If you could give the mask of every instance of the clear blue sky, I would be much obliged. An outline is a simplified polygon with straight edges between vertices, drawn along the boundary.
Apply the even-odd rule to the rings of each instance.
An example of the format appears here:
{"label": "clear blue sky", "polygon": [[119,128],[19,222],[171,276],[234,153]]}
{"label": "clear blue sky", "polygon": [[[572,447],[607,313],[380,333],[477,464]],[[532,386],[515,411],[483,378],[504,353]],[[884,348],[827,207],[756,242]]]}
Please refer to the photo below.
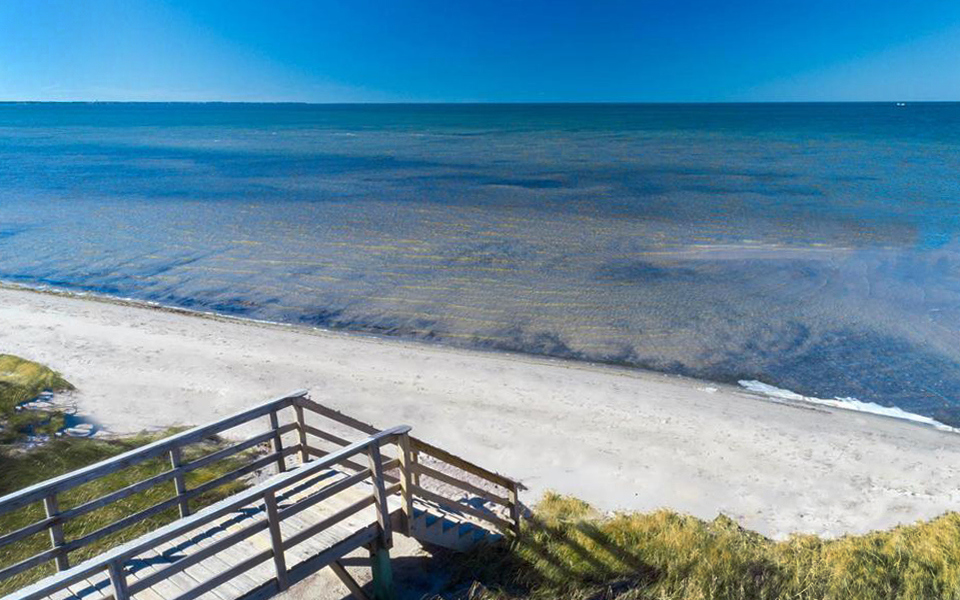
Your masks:
{"label": "clear blue sky", "polygon": [[811,100],[960,100],[960,0],[666,0],[539,2],[382,0],[302,1],[268,0],[0,0],[0,100],[210,100],[338,102],[371,101],[706,101]]}

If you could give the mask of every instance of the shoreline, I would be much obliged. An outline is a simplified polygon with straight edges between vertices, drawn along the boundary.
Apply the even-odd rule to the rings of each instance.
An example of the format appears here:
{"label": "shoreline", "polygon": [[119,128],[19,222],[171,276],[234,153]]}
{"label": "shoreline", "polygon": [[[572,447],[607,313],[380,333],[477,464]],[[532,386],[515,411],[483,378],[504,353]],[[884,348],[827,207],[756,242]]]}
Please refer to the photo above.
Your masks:
{"label": "shoreline", "polygon": [[515,353],[463,349],[442,344],[252,320],[114,298],[3,284],[0,288],[0,350],[43,362],[77,385],[73,398],[80,410],[115,434],[186,424],[197,425],[250,404],[303,386],[315,400],[384,428],[401,423],[412,424],[417,435],[523,481],[530,489],[523,500],[531,504],[547,488],[581,497],[604,510],[652,510],[663,506],[709,519],[722,512],[751,529],[778,538],[798,531],[831,536],[881,529],[938,515],[960,506],[960,437],[917,423],[833,407],[766,398],[734,386],[623,367]]}
{"label": "shoreline", "polygon": [[733,391],[746,393],[774,404],[806,408],[817,410],[825,407],[843,411],[865,414],[951,433],[960,433],[960,429],[919,414],[854,398],[842,398],[826,399],[807,396],[760,381],[752,380],[740,380],[737,386],[729,382],[706,379],[623,364],[480,347],[475,348],[452,345],[441,341],[409,338],[356,330],[335,329],[230,315],[161,304],[157,302],[90,292],[81,292],[55,287],[22,285],[0,279],[0,290],[20,291],[99,302],[120,306],[149,310],[255,327],[263,327],[312,335],[323,336],[327,335],[374,340],[388,343],[411,344],[428,348],[438,348],[451,352],[466,352],[510,357],[516,360],[528,359],[560,364],[567,368],[606,369],[640,373],[649,376],[660,376],[687,382],[692,385],[728,388]]}

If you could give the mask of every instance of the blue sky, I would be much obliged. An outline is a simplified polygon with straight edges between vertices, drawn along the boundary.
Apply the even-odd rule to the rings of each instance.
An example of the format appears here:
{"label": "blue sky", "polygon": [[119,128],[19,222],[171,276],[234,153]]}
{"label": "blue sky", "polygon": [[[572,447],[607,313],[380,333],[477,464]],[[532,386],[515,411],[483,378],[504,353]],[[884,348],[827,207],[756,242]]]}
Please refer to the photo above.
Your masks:
{"label": "blue sky", "polygon": [[339,2],[268,0],[0,0],[0,100],[186,100],[346,102],[711,101],[816,100],[960,100],[960,3],[956,0],[725,0],[709,1],[663,0],[552,2],[345,0]]}

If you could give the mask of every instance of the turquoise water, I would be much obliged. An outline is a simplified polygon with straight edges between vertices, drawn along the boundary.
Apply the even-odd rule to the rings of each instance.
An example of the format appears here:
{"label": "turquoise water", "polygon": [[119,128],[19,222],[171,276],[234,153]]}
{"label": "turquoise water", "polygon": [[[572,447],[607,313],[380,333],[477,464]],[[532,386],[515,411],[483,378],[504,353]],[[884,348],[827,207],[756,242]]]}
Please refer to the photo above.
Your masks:
{"label": "turquoise water", "polygon": [[960,423],[960,104],[895,104],[371,106],[129,104],[0,104],[0,281],[128,297],[252,318],[643,367],[728,382],[752,379],[820,398],[850,397]]}

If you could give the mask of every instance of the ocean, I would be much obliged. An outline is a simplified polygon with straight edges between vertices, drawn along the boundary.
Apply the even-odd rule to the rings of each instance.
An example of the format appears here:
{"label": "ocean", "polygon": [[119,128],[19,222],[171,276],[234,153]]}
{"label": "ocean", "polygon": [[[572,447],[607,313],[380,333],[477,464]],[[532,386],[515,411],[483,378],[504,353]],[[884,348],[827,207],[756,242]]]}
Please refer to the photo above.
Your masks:
{"label": "ocean", "polygon": [[471,348],[518,352],[636,367],[730,383],[775,388],[832,401],[891,407],[960,426],[960,104],[477,105],[79,104],[0,103],[0,282],[130,298],[202,311],[315,327],[373,333]]}

